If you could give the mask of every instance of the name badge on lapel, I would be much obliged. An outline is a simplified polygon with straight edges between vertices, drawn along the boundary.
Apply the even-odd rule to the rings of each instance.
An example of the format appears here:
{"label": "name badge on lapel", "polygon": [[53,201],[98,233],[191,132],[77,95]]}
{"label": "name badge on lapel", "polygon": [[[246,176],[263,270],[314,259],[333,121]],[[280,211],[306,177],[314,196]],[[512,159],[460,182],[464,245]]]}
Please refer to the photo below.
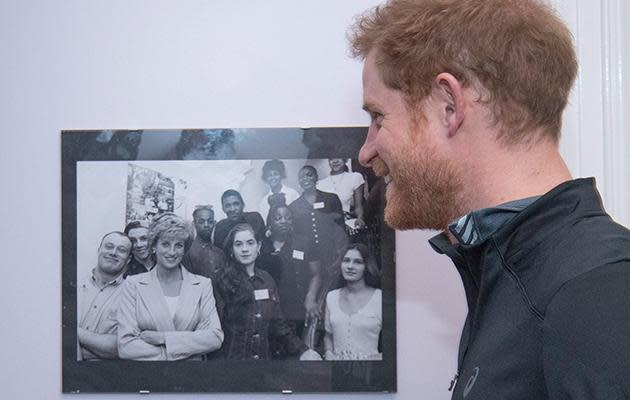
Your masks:
{"label": "name badge on lapel", "polygon": [[324,202],[316,202],[313,204],[313,208],[316,209],[321,209],[325,207],[325,206]]}
{"label": "name badge on lapel", "polygon": [[270,296],[269,289],[257,289],[259,290],[254,290],[255,300],[266,300],[270,298]]}
{"label": "name badge on lapel", "polygon": [[304,260],[304,252],[297,250],[293,250],[293,255],[291,256],[295,259],[300,260]]}

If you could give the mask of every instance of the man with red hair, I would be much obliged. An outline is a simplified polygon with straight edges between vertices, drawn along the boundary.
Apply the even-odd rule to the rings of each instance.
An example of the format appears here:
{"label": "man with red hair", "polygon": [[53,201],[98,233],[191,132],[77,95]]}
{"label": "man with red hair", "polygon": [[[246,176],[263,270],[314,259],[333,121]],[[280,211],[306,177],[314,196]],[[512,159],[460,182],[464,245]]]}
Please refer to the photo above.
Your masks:
{"label": "man with red hair", "polygon": [[391,0],[358,18],[350,37],[354,55],[363,59],[364,109],[371,115],[371,125],[358,159],[388,181],[385,220],[396,229],[436,229],[443,232],[429,241],[435,250],[452,258],[464,282],[469,311],[461,339],[457,373],[453,388],[453,399],[618,399],[630,397],[630,318],[626,318],[630,305],[630,233],[605,214],[593,179],[573,179],[558,149],[563,112],[578,69],[570,32],[550,8],[534,0]]}

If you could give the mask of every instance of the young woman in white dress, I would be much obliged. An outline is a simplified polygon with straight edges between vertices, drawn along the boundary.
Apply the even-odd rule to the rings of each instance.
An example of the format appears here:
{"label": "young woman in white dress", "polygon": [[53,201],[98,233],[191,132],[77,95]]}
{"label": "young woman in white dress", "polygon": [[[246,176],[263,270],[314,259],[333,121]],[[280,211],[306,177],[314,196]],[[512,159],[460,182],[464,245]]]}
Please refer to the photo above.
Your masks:
{"label": "young woman in white dress", "polygon": [[367,246],[359,243],[349,245],[346,251],[341,264],[341,275],[344,286],[328,293],[326,299],[325,327],[326,333],[324,338],[325,360],[382,360],[382,353],[378,352],[379,340],[382,327],[382,293],[380,289],[380,272],[373,257],[369,253]]}

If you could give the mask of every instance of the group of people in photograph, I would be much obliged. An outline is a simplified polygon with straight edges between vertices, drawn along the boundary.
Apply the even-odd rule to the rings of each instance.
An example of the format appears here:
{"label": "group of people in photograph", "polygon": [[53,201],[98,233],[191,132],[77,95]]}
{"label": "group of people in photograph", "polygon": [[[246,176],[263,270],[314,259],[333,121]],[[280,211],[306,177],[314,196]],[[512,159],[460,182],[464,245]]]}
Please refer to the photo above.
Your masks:
{"label": "group of people in photograph", "polygon": [[364,211],[364,177],[348,170],[346,159],[329,159],[330,176],[320,181],[316,168],[307,164],[298,171],[299,191],[285,186],[286,168],[281,160],[269,160],[262,166],[262,178],[270,189],[257,205],[259,210],[249,210],[238,190],[228,189],[220,197],[225,218],[216,222],[213,206],[196,205],[190,222],[171,212],[157,214],[150,222],[130,221],[123,230],[105,234],[98,248],[97,263],[89,280],[78,285],[78,358],[82,360],[116,359],[145,360],[223,359],[381,360],[382,295],[375,239],[357,233],[367,229]]}

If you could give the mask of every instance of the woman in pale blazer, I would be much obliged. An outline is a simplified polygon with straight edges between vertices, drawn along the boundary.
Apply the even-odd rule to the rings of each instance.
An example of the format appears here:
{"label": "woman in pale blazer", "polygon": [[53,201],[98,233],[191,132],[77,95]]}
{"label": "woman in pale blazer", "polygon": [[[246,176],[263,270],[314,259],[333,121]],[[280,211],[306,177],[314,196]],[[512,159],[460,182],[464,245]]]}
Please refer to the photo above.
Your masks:
{"label": "woman in pale blazer", "polygon": [[203,355],[221,348],[223,333],[216,309],[212,286],[210,279],[190,273],[182,266],[181,261],[193,239],[192,227],[173,213],[165,213],[155,218],[149,228],[149,239],[156,258],[156,266],[149,272],[128,277],[124,285],[118,316],[118,348],[120,358],[146,361],[192,359],[201,359]]}

